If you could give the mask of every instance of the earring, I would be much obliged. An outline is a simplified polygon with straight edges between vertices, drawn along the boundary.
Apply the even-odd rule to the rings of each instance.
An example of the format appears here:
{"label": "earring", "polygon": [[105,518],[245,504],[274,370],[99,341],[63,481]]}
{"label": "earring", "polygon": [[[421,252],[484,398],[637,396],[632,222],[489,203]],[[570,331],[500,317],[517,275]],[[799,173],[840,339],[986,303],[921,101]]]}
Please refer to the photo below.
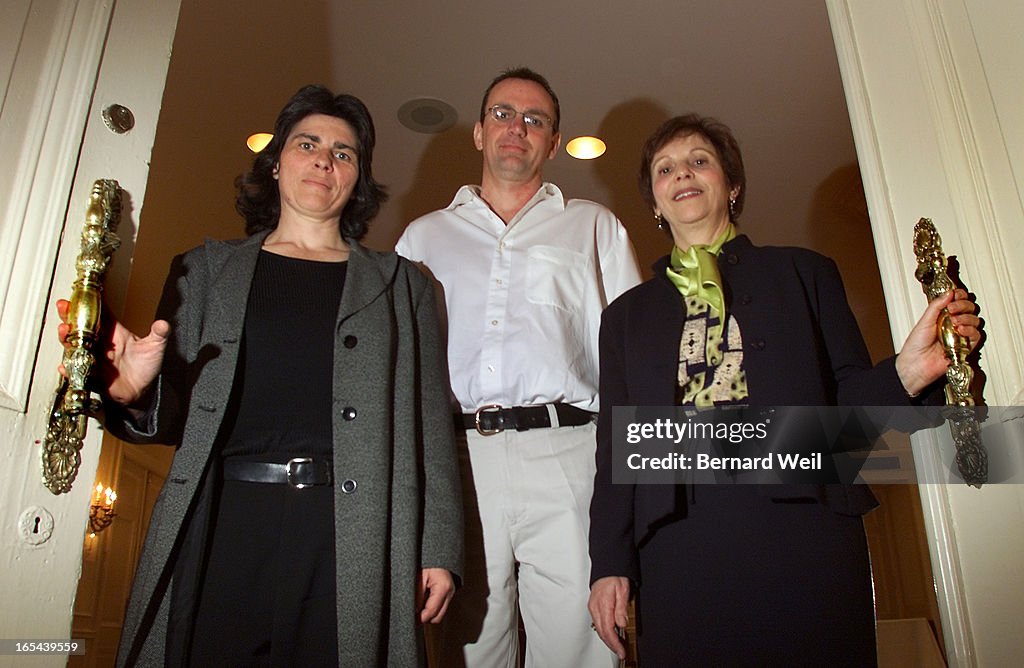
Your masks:
{"label": "earring", "polygon": [[656,222],[656,227],[660,230],[665,231],[667,228],[667,223],[663,216],[659,213],[656,213],[654,217]]}
{"label": "earring", "polygon": [[736,206],[736,198],[729,198],[729,208],[730,220],[734,220],[736,216],[735,206]]}

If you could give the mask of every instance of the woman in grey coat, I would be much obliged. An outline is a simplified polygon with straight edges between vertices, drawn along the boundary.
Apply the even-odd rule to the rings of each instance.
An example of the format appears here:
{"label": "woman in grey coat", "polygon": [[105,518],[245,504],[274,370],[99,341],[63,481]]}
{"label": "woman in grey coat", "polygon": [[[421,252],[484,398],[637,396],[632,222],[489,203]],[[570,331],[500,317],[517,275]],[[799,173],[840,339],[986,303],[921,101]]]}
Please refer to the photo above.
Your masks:
{"label": "woman in grey coat", "polygon": [[297,92],[278,116],[273,140],[255,159],[252,170],[239,179],[238,211],[246,218],[248,239],[209,243],[174,259],[154,325],[146,337],[138,337],[116,322],[106,321],[110,347],[102,373],[108,428],[126,441],[175,444],[177,453],[155,507],[133,585],[119,649],[118,665],[280,665],[411,666],[424,664],[422,623],[439,623],[454,592],[462,551],[462,522],[445,370],[431,283],[417,268],[392,253],[374,253],[358,243],[386,195],[370,171],[375,132],[368,111],[358,99],[311,85]]}

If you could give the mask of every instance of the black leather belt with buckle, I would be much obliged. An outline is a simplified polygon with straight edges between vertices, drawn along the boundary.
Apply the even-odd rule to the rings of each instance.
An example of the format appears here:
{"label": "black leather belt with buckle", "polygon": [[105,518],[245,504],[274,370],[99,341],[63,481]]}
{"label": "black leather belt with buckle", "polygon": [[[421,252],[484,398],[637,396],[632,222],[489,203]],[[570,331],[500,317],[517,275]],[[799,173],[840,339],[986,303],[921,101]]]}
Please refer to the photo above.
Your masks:
{"label": "black leather belt with buckle", "polygon": [[332,464],[329,460],[306,457],[294,458],[285,463],[261,462],[229,457],[223,460],[222,475],[223,480],[262,483],[287,484],[297,488],[328,485],[332,485]]}
{"label": "black leather belt with buckle", "polygon": [[[524,431],[539,428],[548,428],[553,427],[547,405],[518,407],[504,407],[494,404],[479,407],[474,413],[456,414],[456,424],[467,430],[474,429],[483,436],[494,435],[506,430]],[[593,421],[595,414],[568,404],[556,403],[554,407],[558,422],[557,426],[580,426]]]}

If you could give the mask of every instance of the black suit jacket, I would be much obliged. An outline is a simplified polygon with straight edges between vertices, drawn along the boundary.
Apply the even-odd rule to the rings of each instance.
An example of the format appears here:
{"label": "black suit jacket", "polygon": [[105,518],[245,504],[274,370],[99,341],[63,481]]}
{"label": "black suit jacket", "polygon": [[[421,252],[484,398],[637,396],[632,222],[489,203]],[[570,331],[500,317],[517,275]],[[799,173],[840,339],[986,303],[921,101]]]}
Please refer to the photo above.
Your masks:
{"label": "black suit jacket", "polygon": [[[800,248],[756,247],[743,234],[725,244],[718,259],[728,312],[738,321],[743,341],[743,362],[751,406],[815,406],[838,405],[901,406],[911,405],[895,371],[894,356],[873,367],[834,261],[814,252]],[[591,508],[590,550],[592,562],[591,580],[614,575],[637,579],[636,546],[663,520],[680,512],[684,499],[677,485],[612,485],[612,406],[671,406],[675,398],[679,343],[685,312],[679,293],[665,276],[667,256],[655,264],[655,277],[622,295],[603,312],[600,336],[600,413],[598,427],[597,474]],[[869,488],[862,485],[774,485],[763,488],[773,498],[812,498],[845,515],[862,515],[878,505]]]}

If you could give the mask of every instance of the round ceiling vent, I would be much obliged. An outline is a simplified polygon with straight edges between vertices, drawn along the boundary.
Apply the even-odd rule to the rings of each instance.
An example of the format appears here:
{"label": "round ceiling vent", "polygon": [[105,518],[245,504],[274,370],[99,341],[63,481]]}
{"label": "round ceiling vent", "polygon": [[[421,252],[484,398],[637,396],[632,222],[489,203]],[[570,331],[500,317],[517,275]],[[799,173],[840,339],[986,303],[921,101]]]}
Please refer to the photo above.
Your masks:
{"label": "round ceiling vent", "polygon": [[453,127],[457,121],[457,112],[451,105],[441,99],[424,97],[408,100],[398,110],[397,115],[400,122],[406,127],[414,131],[429,134],[438,133]]}

